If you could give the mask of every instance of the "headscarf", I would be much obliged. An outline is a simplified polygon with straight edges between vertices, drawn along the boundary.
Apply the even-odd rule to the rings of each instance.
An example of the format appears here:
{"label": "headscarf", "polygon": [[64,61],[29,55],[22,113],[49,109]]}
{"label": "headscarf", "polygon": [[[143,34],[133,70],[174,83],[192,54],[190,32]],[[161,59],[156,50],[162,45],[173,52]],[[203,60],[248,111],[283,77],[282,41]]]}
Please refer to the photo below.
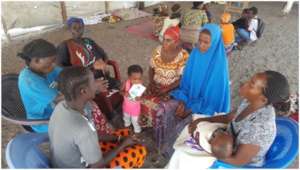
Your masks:
{"label": "headscarf", "polygon": [[224,23],[229,23],[231,19],[231,17],[230,13],[225,12],[225,13],[222,14],[221,18],[221,22]]}
{"label": "headscarf", "polygon": [[77,22],[78,23],[79,23],[84,26],[84,24],[83,19],[75,17],[70,17],[67,21],[68,28],[69,26],[70,28],[72,24]]}
{"label": "headscarf", "polygon": [[193,113],[203,114],[212,116],[216,112],[229,112],[230,106],[230,95],[229,78],[228,63],[220,29],[218,25],[214,24],[206,24],[200,29],[202,30],[207,29],[211,34],[211,44],[209,48],[205,53],[201,52],[197,47],[193,49],[188,60],[181,80],[179,88],[171,92],[171,94],[175,99],[180,100],[184,102],[187,109],[191,109]]}
{"label": "headscarf", "polygon": [[180,30],[178,26],[174,26],[176,27],[170,27],[165,31],[164,36],[165,37],[167,35],[171,37],[175,42],[178,42],[180,39]]}

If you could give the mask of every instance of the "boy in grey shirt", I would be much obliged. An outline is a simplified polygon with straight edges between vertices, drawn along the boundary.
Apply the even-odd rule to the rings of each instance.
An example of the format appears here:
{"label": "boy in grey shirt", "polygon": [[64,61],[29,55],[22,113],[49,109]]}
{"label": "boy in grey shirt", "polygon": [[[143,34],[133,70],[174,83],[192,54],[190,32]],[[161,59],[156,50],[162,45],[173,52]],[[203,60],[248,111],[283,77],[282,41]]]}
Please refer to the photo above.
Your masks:
{"label": "boy in grey shirt", "polygon": [[[91,107],[89,102],[95,97],[96,88],[101,89],[105,89],[105,85],[104,81],[96,82],[91,71],[87,68],[79,67],[70,67],[64,69],[61,73],[59,80],[59,90],[63,93],[65,100],[59,103],[56,107],[50,120],[49,125],[50,151],[51,149],[52,166],[55,168],[83,168],[87,167],[96,168],[105,168],[113,158],[126,147],[135,144],[135,143],[131,137],[125,138],[121,144],[107,153],[103,156],[99,146],[99,142],[97,132],[91,119]],[[101,140],[114,141],[119,137],[110,136],[110,138],[102,139]]]}

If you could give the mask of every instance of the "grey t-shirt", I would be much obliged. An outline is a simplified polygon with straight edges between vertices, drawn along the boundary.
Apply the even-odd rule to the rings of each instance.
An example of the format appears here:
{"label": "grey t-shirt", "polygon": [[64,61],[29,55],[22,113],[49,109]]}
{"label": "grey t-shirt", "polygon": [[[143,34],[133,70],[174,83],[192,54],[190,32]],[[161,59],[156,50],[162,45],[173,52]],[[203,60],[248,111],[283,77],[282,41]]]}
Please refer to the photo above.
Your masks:
{"label": "grey t-shirt", "polygon": [[97,133],[91,120],[91,112],[90,105],[87,105],[85,109],[86,116],[84,116],[79,112],[74,110],[67,106],[65,101],[61,101],[56,107],[50,119],[49,126],[49,131],[51,158],[52,166],[56,168],[82,168],[86,167],[86,164],[93,164],[102,159],[102,153],[99,147],[99,145]]}
{"label": "grey t-shirt", "polygon": [[276,123],[275,119],[276,117],[274,108],[270,105],[261,108],[238,122],[235,121],[238,115],[247,107],[249,103],[245,99],[239,107],[235,116],[232,122],[228,124],[227,130],[234,136],[235,140],[235,150],[239,144],[251,144],[256,145],[260,147],[258,154],[254,157],[249,165],[254,166],[262,166],[264,163],[266,154],[273,142],[276,136]]}

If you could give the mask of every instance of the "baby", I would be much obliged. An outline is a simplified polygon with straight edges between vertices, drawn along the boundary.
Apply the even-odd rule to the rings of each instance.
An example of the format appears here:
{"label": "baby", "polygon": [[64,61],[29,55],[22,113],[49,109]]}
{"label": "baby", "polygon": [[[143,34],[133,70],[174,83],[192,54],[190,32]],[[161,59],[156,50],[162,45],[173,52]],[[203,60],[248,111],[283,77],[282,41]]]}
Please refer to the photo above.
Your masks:
{"label": "baby", "polygon": [[197,127],[197,128],[194,132],[192,137],[196,142],[202,148],[207,152],[212,154],[212,155],[218,159],[223,159],[228,157],[232,155],[233,149],[233,137],[225,129],[223,124],[215,123],[204,122],[200,122]]}
{"label": "baby", "polygon": [[140,133],[141,132],[141,128],[138,122],[138,118],[140,114],[141,110],[141,108],[140,97],[135,97],[133,100],[131,95],[130,97],[129,91],[134,84],[141,84],[143,83],[142,78],[143,71],[141,67],[138,65],[132,65],[128,67],[128,78],[122,86],[121,89],[121,93],[124,97],[123,106],[123,118],[125,126],[125,127],[129,127],[132,124],[134,128],[134,132],[136,133]]}

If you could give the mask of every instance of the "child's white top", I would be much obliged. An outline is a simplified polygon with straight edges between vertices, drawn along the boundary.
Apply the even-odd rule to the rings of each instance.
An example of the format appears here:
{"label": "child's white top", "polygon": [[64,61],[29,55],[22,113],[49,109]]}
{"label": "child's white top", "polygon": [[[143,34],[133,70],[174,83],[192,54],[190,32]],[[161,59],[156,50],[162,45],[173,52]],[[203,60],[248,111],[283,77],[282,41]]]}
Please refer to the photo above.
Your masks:
{"label": "child's white top", "polygon": [[251,41],[253,41],[257,40],[257,36],[256,34],[258,27],[258,19],[256,15],[253,19],[251,19],[248,29],[249,32],[250,30],[250,37]]}

